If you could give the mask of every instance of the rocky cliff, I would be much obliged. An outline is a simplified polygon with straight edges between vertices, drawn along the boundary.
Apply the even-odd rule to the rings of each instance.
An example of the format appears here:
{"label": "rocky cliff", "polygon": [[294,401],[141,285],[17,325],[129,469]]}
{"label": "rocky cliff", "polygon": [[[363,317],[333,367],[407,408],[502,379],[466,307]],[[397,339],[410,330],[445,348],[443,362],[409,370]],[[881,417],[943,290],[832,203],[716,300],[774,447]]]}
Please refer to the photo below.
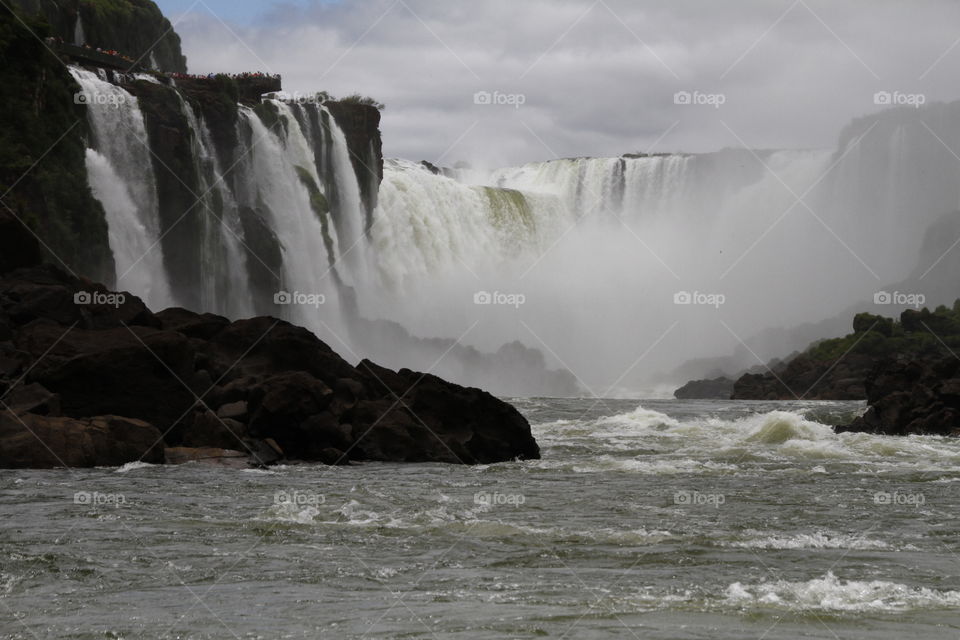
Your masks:
{"label": "rocky cliff", "polygon": [[0,104],[0,189],[5,210],[12,213],[42,239],[42,247],[50,261],[110,284],[116,271],[108,242],[105,215],[100,203],[92,196],[86,180],[85,139],[89,135],[85,107],[75,100],[79,88],[58,58],[41,41],[51,32],[46,21],[25,15],[16,15],[5,5],[0,5],[0,47],[3,57],[0,67],[0,83],[9,88]]}
{"label": "rocky cliff", "polygon": [[187,68],[186,58],[182,55],[180,38],[155,3],[150,0],[14,0],[26,16],[41,16],[50,26],[50,35],[61,39],[65,42],[118,51],[148,68],[156,68],[164,71],[185,73]]}

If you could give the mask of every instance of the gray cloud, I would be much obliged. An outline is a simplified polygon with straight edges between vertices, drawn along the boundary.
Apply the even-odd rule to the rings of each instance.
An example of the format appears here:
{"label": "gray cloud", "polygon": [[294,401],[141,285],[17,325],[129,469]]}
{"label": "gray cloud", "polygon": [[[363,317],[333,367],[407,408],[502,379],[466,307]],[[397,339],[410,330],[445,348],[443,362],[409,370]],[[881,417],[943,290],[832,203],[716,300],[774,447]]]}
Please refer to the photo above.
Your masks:
{"label": "gray cloud", "polygon": [[[960,70],[959,33],[960,5],[946,0],[921,1],[673,2],[506,0],[467,2],[460,0],[382,0],[365,2],[276,7],[254,26],[226,25],[204,12],[181,16],[178,25],[193,72],[261,70],[283,73],[287,90],[368,94],[387,104],[382,127],[387,155],[452,163],[462,159],[482,164],[504,165],[559,156],[614,155],[630,151],[706,151],[745,143],[754,147],[830,147],[849,119],[877,110],[872,95],[881,90],[925,94],[927,101],[960,99],[960,91],[951,80]],[[524,94],[523,107],[473,104],[475,91]],[[673,104],[677,90],[724,95],[722,107]]]}

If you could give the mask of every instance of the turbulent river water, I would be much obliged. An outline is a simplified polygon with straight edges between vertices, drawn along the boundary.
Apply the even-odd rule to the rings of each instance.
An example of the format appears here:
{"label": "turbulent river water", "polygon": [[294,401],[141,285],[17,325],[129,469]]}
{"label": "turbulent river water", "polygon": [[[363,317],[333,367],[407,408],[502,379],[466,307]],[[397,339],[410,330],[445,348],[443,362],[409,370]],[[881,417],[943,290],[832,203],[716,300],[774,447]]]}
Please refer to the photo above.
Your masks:
{"label": "turbulent river water", "polygon": [[928,437],[897,438],[832,432],[830,427],[862,409],[859,403],[783,402],[515,400],[535,428],[543,460],[482,466],[367,464],[349,467],[289,466],[260,470],[133,464],[117,469],[0,472],[0,630],[3,638],[697,638],[956,638],[960,632],[960,441]]}

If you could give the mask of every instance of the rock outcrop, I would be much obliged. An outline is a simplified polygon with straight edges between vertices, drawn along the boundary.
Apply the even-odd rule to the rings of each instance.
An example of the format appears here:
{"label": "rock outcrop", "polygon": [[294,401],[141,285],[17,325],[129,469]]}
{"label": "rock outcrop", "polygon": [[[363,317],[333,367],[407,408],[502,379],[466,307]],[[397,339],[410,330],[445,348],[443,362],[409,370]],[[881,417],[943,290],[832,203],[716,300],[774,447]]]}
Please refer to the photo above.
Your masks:
{"label": "rock outcrop", "polygon": [[[28,250],[21,266],[0,275],[0,467],[35,467],[117,465],[137,460],[152,462],[213,461],[218,464],[268,464],[278,459],[343,464],[353,461],[483,463],[540,457],[528,423],[513,407],[478,389],[461,387],[431,375],[405,370],[395,372],[365,360],[354,368],[307,330],[267,316],[233,322],[218,316],[173,308],[154,314],[133,294],[111,292],[101,285],[69,275],[54,265],[35,265],[36,253]],[[21,226],[17,238],[29,233]]]}
{"label": "rock outcrop", "polygon": [[767,400],[794,400],[798,398],[822,400],[862,400],[865,396],[864,381],[868,372],[875,363],[875,358],[869,355],[851,353],[842,358],[820,360],[801,354],[780,367],[774,367],[773,372],[746,374],[737,379],[733,385],[731,398],[736,399]]}
{"label": "rock outcrop", "polygon": [[865,413],[850,424],[836,428],[838,432],[851,431],[890,435],[927,435],[960,436],[960,360],[953,356],[940,359],[923,359],[903,358],[884,361],[876,366],[866,380],[866,390],[869,407]]}
{"label": "rock outcrop", "polygon": [[[0,5],[0,45],[5,55],[0,69],[0,83],[9,88],[0,104],[0,191],[3,195],[3,213],[14,213],[18,222],[29,226],[43,241],[42,250],[48,260],[61,260],[70,268],[109,283],[116,271],[109,245],[106,219],[102,206],[91,194],[87,180],[85,158],[86,140],[89,136],[85,108],[74,99],[80,89],[62,63],[42,40],[50,33],[47,23],[30,16],[15,14],[6,2]],[[5,244],[3,261],[11,246]],[[28,240],[36,244],[36,237]]]}
{"label": "rock outcrop", "polygon": [[678,399],[730,399],[734,388],[734,381],[729,378],[721,376],[713,379],[697,380],[693,380],[688,382],[674,392],[674,397]]}
{"label": "rock outcrop", "polygon": [[960,300],[951,308],[942,306],[932,311],[926,308],[918,310],[906,309],[897,320],[868,313],[858,313],[853,319],[853,332],[844,337],[816,342],[784,363],[772,363],[769,372],[761,374],[752,373],[741,376],[735,383],[733,399],[776,400],[806,399],[815,400],[862,400],[868,397],[865,381],[877,365],[893,358],[940,359],[952,349],[960,348]]}

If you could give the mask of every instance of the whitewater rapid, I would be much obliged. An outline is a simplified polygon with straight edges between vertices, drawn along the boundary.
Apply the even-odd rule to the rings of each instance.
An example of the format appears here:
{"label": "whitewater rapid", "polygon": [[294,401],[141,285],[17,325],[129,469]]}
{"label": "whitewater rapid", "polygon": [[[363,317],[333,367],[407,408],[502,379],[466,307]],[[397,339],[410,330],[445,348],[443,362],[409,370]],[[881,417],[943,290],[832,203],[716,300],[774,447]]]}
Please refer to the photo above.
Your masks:
{"label": "whitewater rapid", "polygon": [[[956,439],[835,434],[830,427],[863,410],[861,403],[764,403],[518,399],[542,448],[543,459],[476,466],[376,463],[344,467],[293,465],[250,470],[134,463],[123,467],[73,471],[66,482],[62,470],[0,472],[0,536],[8,540],[0,573],[0,597],[9,611],[39,637],[66,638],[79,635],[154,638],[177,635],[229,636],[222,626],[265,637],[334,633],[339,637],[569,637],[596,638],[622,637],[626,627],[641,637],[734,640],[746,637],[881,640],[944,638],[955,626],[960,594],[956,573],[959,444]],[[116,497],[110,506],[74,502],[78,490]],[[189,607],[191,592],[204,593],[205,607]],[[397,612],[397,593],[406,606]]]}

